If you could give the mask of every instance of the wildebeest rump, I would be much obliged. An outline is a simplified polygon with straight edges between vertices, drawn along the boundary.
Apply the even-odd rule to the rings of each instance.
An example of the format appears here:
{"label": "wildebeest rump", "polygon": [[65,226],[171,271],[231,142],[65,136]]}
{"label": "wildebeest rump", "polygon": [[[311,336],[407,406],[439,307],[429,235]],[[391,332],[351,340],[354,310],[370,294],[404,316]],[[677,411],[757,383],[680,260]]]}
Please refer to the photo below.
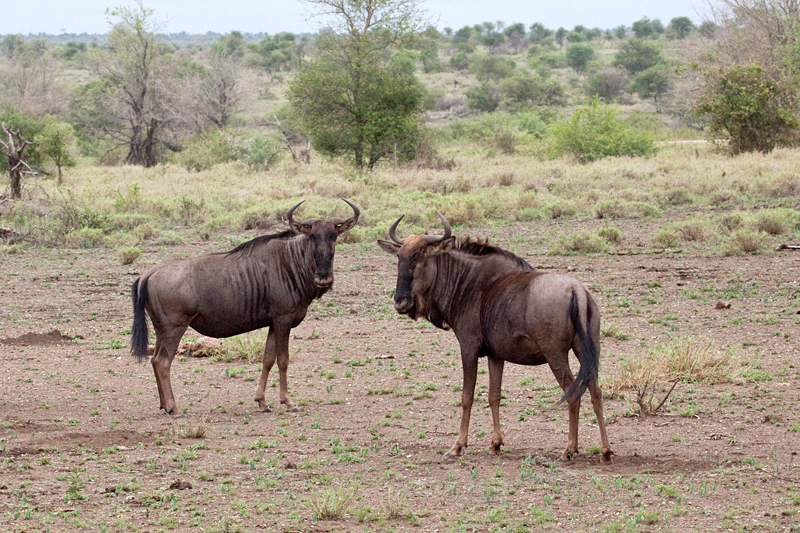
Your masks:
{"label": "wildebeest rump", "polygon": [[[458,437],[446,456],[460,456],[467,442],[479,357],[487,356],[489,371],[489,400],[493,421],[492,449],[496,454],[503,443],[499,414],[503,366],[506,361],[526,365],[548,364],[565,393],[563,399],[569,404],[569,440],[562,457],[569,459],[578,449],[577,440],[580,400],[585,390],[589,389],[601,436],[602,460],[609,461],[612,452],[606,433],[601,391],[598,385],[600,313],[595,300],[584,285],[569,275],[536,271],[524,260],[503,249],[469,239],[456,243],[447,220],[439,213],[445,228],[444,236],[413,235],[401,240],[395,234],[400,218],[389,228],[392,242],[378,241],[383,250],[398,256],[398,271],[394,305],[397,311],[414,319],[424,318],[442,329],[452,328],[460,344],[463,371],[462,416]],[[581,363],[576,381],[569,367],[568,354],[570,348]]]}
{"label": "wildebeest rump", "polygon": [[149,268],[131,285],[134,316],[131,351],[140,360],[147,356],[147,328],[145,309],[153,324],[156,338],[152,361],[162,409],[171,414],[178,413],[170,382],[171,363],[184,333],[188,326],[209,337],[223,338],[269,326],[263,359],[262,371],[255,398],[260,410],[269,411],[264,394],[269,372],[277,358],[280,381],[280,401],[290,409],[297,409],[287,392],[288,345],[290,330],[301,323],[311,302],[329,290],[333,283],[332,267],[337,236],[355,226],[360,210],[349,201],[345,200],[355,213],[350,219],[322,218],[299,222],[293,220],[293,214],[302,201],[288,210],[286,217],[291,228],[281,233],[257,237],[226,253],[216,253],[193,258],[167,261]]}

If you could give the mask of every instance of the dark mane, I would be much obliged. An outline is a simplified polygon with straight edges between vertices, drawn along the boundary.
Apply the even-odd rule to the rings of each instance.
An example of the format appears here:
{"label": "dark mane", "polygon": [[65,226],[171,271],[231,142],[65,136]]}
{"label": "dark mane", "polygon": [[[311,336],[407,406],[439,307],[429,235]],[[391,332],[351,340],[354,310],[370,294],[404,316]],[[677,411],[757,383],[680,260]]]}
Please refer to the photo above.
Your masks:
{"label": "dark mane", "polygon": [[458,243],[457,250],[469,255],[480,256],[498,254],[508,258],[514,261],[525,270],[531,271],[534,270],[525,260],[508,251],[483,241],[475,240],[466,236]]}
{"label": "dark mane", "polygon": [[296,236],[297,235],[292,229],[275,234],[260,236],[245,242],[233,249],[225,253],[226,255],[239,254],[248,254],[253,248],[265,245],[272,240],[287,240]]}

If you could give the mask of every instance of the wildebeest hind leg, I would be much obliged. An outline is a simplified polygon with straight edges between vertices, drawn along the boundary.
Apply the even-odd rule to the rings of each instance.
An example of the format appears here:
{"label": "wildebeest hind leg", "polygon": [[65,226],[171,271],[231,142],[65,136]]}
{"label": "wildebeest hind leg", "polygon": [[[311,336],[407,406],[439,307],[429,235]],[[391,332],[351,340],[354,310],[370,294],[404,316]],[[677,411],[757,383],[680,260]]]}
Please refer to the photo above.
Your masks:
{"label": "wildebeest hind leg", "polygon": [[[578,429],[580,405],[580,397],[577,400],[569,402],[568,406],[569,418],[569,437],[567,446],[562,455],[562,459],[567,460],[571,459],[578,451]],[[566,392],[574,382],[574,378],[566,360],[563,365],[557,366],[550,364],[551,369],[556,379],[564,392]]]}
{"label": "wildebeest hind leg", "polygon": [[489,388],[488,399],[492,414],[493,424],[493,435],[491,445],[491,451],[496,454],[500,452],[500,448],[503,444],[503,433],[500,425],[499,408],[501,400],[502,376],[505,362],[501,359],[493,356],[488,356],[489,380]]}
{"label": "wildebeest hind leg", "polygon": [[598,423],[601,438],[602,462],[606,463],[610,461],[611,456],[613,452],[607,437],[605,420],[603,410],[603,405],[602,392],[596,381],[589,382],[589,390],[594,410]]}
{"label": "wildebeest hind leg", "polygon": [[299,411],[299,409],[288,394],[288,378],[287,376],[289,357],[288,345],[289,341],[290,327],[275,328],[275,341],[279,374],[280,402],[286,406],[286,409],[294,412]]}
{"label": "wildebeest hind leg", "polygon": [[176,327],[167,332],[157,333],[157,339],[152,363],[159,393],[160,399],[160,408],[169,414],[174,415],[178,413],[171,385],[170,377],[171,365],[186,327]]}

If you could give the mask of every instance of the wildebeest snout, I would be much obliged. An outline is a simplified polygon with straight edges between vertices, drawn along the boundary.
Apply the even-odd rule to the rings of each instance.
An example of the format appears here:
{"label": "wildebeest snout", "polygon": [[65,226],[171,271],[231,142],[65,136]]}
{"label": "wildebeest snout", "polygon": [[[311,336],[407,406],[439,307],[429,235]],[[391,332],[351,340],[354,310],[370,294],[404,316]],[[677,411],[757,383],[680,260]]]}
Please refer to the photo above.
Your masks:
{"label": "wildebeest snout", "polygon": [[394,306],[397,312],[402,314],[406,314],[412,309],[413,305],[413,301],[407,294],[402,296],[396,296],[394,300]]}
{"label": "wildebeest snout", "polygon": [[314,284],[319,288],[327,288],[332,286],[334,280],[332,271],[325,274],[318,273],[314,275]]}

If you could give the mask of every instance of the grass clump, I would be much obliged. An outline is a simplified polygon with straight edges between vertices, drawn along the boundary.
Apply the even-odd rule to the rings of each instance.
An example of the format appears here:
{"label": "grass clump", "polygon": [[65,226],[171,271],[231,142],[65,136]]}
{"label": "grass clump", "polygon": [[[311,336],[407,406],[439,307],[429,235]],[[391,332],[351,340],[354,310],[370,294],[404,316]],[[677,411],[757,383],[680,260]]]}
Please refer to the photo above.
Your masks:
{"label": "grass clump", "polygon": [[729,237],[725,240],[722,246],[722,254],[728,256],[754,254],[758,254],[766,245],[766,240],[767,234],[763,232],[757,232],[742,228],[736,231]]}
{"label": "grass clump", "polygon": [[215,360],[226,362],[237,360],[244,360],[250,362],[258,362],[262,360],[266,338],[266,334],[253,333],[239,335],[222,340],[222,347],[214,357]]}
{"label": "grass clump", "polygon": [[133,263],[141,254],[141,250],[136,247],[124,247],[119,250],[119,255],[122,265],[129,265]]}
{"label": "grass clump", "polygon": [[356,480],[347,485],[340,484],[336,487],[327,488],[311,496],[306,502],[306,507],[311,511],[313,520],[338,520],[343,518],[350,510],[354,502],[357,498],[358,488],[358,484]]}
{"label": "grass clump", "polygon": [[608,241],[597,233],[587,230],[583,230],[568,234],[562,234],[553,244],[548,252],[548,255],[566,255],[581,254],[604,253],[609,249]]}

